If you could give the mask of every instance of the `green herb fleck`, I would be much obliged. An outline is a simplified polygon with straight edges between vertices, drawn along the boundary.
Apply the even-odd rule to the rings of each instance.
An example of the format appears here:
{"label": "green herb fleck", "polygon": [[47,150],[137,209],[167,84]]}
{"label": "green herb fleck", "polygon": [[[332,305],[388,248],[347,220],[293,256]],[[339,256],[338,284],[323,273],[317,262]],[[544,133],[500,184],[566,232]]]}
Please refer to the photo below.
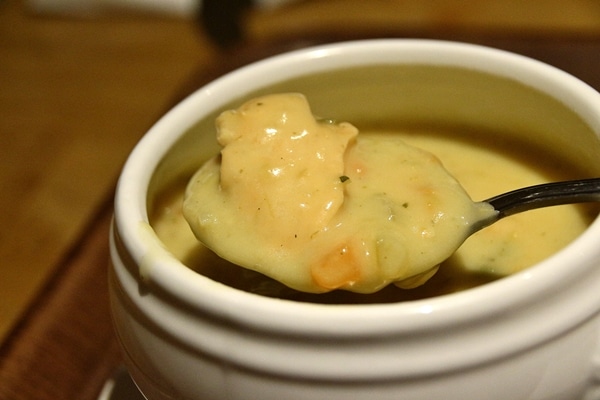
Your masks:
{"label": "green herb fleck", "polygon": [[349,180],[350,178],[348,176],[342,175],[343,176],[339,176],[341,177],[339,178],[342,183],[343,183]]}

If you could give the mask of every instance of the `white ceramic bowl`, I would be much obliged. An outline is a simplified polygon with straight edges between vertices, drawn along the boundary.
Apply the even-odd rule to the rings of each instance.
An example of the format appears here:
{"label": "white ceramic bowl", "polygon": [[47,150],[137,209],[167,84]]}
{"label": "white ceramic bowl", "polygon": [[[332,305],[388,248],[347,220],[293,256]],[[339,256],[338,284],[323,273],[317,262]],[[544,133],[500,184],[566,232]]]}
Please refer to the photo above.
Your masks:
{"label": "white ceramic bowl", "polygon": [[129,158],[118,185],[111,245],[112,259],[110,286],[114,321],[130,373],[148,399],[244,400],[452,399],[580,399],[600,372],[598,344],[600,325],[600,220],[562,251],[519,274],[460,293],[404,303],[373,305],[323,305],[272,299],[230,288],[188,269],[165,250],[148,224],[147,205],[154,193],[180,173],[188,173],[217,149],[210,127],[217,112],[255,94],[279,90],[306,92],[317,114],[348,120],[389,117],[416,123],[423,120],[483,127],[500,135],[527,135],[532,142],[560,152],[600,174],[600,95],[576,78],[539,62],[502,51],[465,44],[420,40],[373,40],[328,45],[285,54],[244,67],[201,88],[167,114],[142,139]]}

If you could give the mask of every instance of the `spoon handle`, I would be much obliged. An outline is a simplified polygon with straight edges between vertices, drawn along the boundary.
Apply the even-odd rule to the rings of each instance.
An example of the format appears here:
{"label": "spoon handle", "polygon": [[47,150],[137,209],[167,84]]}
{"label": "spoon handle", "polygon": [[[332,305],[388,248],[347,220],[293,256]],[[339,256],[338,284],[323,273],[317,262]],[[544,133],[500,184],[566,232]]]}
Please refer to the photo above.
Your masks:
{"label": "spoon handle", "polygon": [[586,179],[542,184],[519,189],[493,197],[485,201],[493,206],[498,212],[497,219],[512,215],[520,212],[538,208],[558,205],[575,203],[596,202],[600,201],[600,178],[593,178],[591,179]]}

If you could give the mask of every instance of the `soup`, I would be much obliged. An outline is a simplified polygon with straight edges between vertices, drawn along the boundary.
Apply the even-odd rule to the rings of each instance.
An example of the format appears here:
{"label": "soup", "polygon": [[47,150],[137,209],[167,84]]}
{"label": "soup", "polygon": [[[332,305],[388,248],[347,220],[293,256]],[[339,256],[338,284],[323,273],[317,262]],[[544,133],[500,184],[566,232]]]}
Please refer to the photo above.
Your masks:
{"label": "soup", "polygon": [[[210,278],[236,288],[265,296],[301,301],[328,303],[375,303],[405,301],[446,294],[474,287],[520,271],[542,260],[564,247],[584,230],[596,214],[588,207],[569,205],[531,211],[504,219],[470,237],[454,255],[441,264],[439,270],[425,285],[412,289],[401,289],[391,285],[371,294],[362,294],[338,290],[327,293],[313,294],[294,290],[257,272],[243,268],[222,259],[198,242],[182,215],[182,206],[184,191],[190,176],[185,176],[160,193],[151,210],[151,224],[167,248],[188,267]],[[477,132],[447,128],[397,128],[375,126],[360,128],[361,134],[398,137],[404,141],[436,155],[474,200],[483,200],[497,194],[517,188],[545,182],[568,179],[578,176],[577,168],[563,164],[555,156],[550,159],[543,151],[509,138],[501,143]]]}

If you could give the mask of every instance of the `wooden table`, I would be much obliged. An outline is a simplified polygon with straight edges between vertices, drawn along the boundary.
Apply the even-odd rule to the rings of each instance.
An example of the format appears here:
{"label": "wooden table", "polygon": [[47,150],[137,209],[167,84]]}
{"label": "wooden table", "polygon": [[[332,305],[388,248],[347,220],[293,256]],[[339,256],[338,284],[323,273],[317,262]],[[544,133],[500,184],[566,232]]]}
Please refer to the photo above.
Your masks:
{"label": "wooden table", "polygon": [[[182,96],[225,71],[258,58],[309,43],[361,37],[426,37],[461,40],[503,48],[537,58],[566,70],[600,90],[600,8],[595,0],[568,2],[548,0],[539,18],[530,17],[534,9],[512,14],[500,5],[512,2],[473,2],[471,9],[449,0],[377,2],[347,1],[345,20],[335,17],[342,1],[300,3],[283,9],[250,11],[243,23],[247,41],[227,50],[218,49],[192,20],[123,13],[89,17],[31,15],[22,1],[6,0],[0,3],[0,178],[0,222],[2,229],[0,244],[0,399],[95,399],[104,381],[121,362],[118,347],[113,335],[107,298],[108,231],[112,210],[112,196],[117,176],[128,153],[147,128]],[[349,23],[356,29],[341,29]]]}

